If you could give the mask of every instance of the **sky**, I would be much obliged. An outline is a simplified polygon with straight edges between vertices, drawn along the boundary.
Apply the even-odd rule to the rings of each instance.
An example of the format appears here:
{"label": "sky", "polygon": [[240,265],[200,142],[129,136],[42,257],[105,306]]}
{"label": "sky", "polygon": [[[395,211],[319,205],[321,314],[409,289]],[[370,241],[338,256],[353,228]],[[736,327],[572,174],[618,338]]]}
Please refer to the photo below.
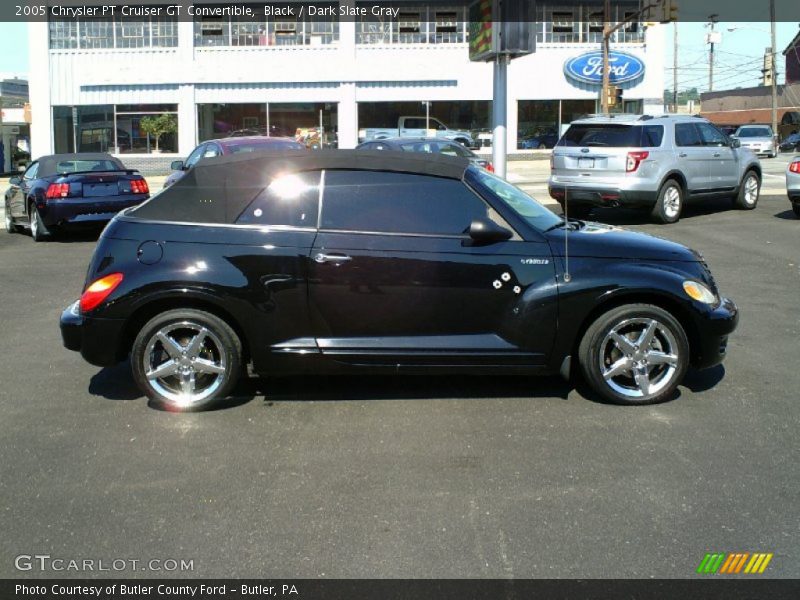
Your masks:
{"label": "sky", "polygon": [[[722,33],[722,42],[716,46],[715,73],[715,90],[754,86],[760,81],[764,49],[770,45],[769,22],[745,23],[720,23],[715,28]],[[708,46],[705,42],[705,35],[708,31],[704,24],[695,22],[678,24],[679,48],[678,88],[682,90],[697,87],[700,92],[708,89]],[[27,25],[23,23],[5,23],[0,23],[0,72],[26,74],[29,68],[28,59]],[[777,23],[776,36],[778,56],[778,82],[783,84],[784,64],[782,52],[798,32],[798,23]],[[673,81],[672,69],[673,59],[673,25],[665,25],[666,49],[664,81],[665,88],[672,89]],[[732,32],[728,31],[728,27],[740,27]]]}

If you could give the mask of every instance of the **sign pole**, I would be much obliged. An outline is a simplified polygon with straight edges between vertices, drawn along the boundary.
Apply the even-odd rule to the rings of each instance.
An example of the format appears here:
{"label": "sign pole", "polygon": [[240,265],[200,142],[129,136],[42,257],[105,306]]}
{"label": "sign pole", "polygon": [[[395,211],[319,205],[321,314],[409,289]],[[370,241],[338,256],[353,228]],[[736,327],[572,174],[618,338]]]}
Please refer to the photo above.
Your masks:
{"label": "sign pole", "polygon": [[505,178],[506,174],[506,151],[507,139],[506,135],[507,121],[507,73],[508,59],[506,55],[498,54],[494,60],[493,81],[493,103],[492,107],[493,121],[492,156],[492,160],[495,172],[499,176]]}
{"label": "sign pole", "polygon": [[612,33],[611,24],[611,17],[610,0],[605,0],[604,11],[604,21],[602,47],[603,62],[602,71],[601,111],[604,115],[609,113],[609,49],[609,41]]}

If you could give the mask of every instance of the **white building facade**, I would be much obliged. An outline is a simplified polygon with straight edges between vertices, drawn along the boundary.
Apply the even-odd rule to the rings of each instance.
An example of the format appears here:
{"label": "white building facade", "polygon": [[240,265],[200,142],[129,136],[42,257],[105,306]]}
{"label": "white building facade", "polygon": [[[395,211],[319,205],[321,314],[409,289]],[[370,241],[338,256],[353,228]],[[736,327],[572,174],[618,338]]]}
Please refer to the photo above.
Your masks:
{"label": "white building facade", "polygon": [[[120,155],[135,166],[138,159],[154,158],[155,139],[139,130],[142,118],[172,114],[178,128],[161,136],[158,159],[185,156],[202,140],[251,131],[293,136],[298,128],[322,127],[327,144],[349,149],[357,145],[359,128],[393,126],[400,115],[425,115],[425,102],[430,102],[430,114],[452,128],[474,131],[491,127],[492,65],[468,61],[466,10],[462,7],[415,8],[382,22],[267,20],[247,23],[224,18],[189,21],[154,19],[138,22],[52,22],[30,24],[32,145],[33,157],[53,152],[106,151]],[[578,116],[597,111],[598,89],[565,76],[565,64],[577,55],[599,50],[602,25],[578,7],[563,10],[539,1],[536,53],[511,61],[508,74],[508,151],[515,151],[523,137],[561,131],[561,125]],[[641,77],[623,86],[626,112],[662,112],[664,39],[663,26],[634,23],[616,33],[611,49],[637,57],[643,66]]]}

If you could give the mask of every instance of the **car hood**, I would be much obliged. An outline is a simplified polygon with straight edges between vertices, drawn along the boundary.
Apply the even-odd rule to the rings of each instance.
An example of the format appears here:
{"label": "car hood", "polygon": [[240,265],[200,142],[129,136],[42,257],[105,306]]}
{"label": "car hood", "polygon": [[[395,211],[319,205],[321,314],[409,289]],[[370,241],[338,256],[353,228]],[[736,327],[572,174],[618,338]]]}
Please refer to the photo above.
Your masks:
{"label": "car hood", "polygon": [[[563,227],[547,232],[548,240],[554,254],[558,256],[564,256],[565,235],[569,235],[568,244],[570,256],[592,258],[698,262],[703,259],[698,253],[678,243],[654,236],[599,223],[582,221],[573,223],[573,228],[567,232]],[[580,228],[574,229],[574,223],[581,223]]]}

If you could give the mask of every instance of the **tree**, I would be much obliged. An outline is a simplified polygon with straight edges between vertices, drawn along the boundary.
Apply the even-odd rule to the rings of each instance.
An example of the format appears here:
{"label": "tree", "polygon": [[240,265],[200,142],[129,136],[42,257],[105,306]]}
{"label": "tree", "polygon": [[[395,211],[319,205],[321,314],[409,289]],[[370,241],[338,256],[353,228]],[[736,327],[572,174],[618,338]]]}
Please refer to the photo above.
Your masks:
{"label": "tree", "polygon": [[177,119],[175,114],[161,114],[161,115],[144,117],[140,120],[139,127],[140,131],[148,135],[152,135],[155,139],[155,152],[159,153],[159,140],[162,135],[177,132]]}

